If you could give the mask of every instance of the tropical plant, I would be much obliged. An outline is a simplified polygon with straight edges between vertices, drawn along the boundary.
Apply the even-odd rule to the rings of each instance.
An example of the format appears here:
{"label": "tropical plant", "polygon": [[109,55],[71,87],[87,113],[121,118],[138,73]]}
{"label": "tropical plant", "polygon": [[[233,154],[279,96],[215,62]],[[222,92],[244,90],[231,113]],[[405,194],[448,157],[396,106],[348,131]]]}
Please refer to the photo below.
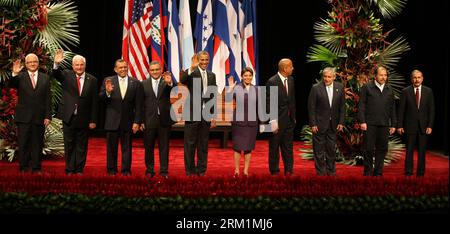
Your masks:
{"label": "tropical plant", "polygon": [[[374,72],[379,65],[385,66],[389,71],[389,84],[393,89],[397,98],[404,83],[404,78],[393,71],[393,69],[400,59],[402,54],[410,49],[408,44],[404,38],[398,37],[392,41],[388,40],[393,29],[385,32],[381,23],[382,18],[389,19],[399,14],[406,3],[406,0],[328,0],[331,8],[326,19],[322,19],[314,25],[315,33],[315,38],[318,43],[311,46],[307,55],[307,62],[320,62],[324,67],[328,66],[335,67],[337,78],[345,87],[346,99],[346,114],[344,131],[339,133],[336,152],[338,161],[350,164],[358,164],[362,158],[361,146],[362,142],[362,134],[357,119],[359,95],[360,88],[366,83],[373,78]],[[389,151],[386,158],[385,163],[399,159],[399,150],[403,148],[398,138],[391,138]],[[302,137],[306,144],[311,144],[312,140],[311,133],[309,126],[305,126],[301,132]],[[301,155],[306,158],[312,158],[312,150],[307,148]]]}
{"label": "tropical plant", "polygon": [[[0,0],[0,39],[0,87],[2,89],[0,105],[0,109],[8,108],[8,114],[1,116],[0,124],[0,160],[4,155],[11,161],[14,157],[17,147],[16,128],[14,124],[14,109],[10,108],[15,105],[9,102],[18,100],[11,97],[15,94],[15,90],[8,87],[8,81],[11,75],[10,70],[14,61],[18,59],[23,59],[29,53],[34,53],[38,56],[40,63],[40,71],[48,73],[53,65],[52,57],[59,48],[64,48],[67,52],[68,57],[74,56],[70,51],[69,46],[76,46],[79,42],[77,20],[77,10],[73,2],[67,1],[31,0]],[[44,154],[63,155],[63,150],[62,131],[58,124],[58,119],[46,129]],[[60,84],[54,79],[52,79],[52,103],[55,110],[62,95],[62,89]],[[68,66],[68,62],[63,62],[62,66]]]}

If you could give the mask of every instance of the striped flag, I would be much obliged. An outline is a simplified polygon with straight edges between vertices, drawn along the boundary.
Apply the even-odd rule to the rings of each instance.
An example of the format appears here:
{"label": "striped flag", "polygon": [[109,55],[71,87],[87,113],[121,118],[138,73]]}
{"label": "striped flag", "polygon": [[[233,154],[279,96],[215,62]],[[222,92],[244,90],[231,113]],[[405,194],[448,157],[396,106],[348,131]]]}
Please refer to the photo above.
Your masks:
{"label": "striped flag", "polygon": [[153,0],[153,8],[151,22],[151,56],[153,61],[158,61],[161,63],[161,67],[164,68],[164,48],[166,40],[164,30],[167,26],[167,8],[164,0]]}
{"label": "striped flag", "polygon": [[242,68],[242,43],[240,31],[240,21],[242,21],[242,18],[239,18],[239,6],[240,4],[238,0],[227,0],[227,12],[230,42],[229,47],[231,53],[229,57],[230,72],[229,74],[233,76],[235,81],[240,82],[239,78]]}
{"label": "striped flag", "polygon": [[147,50],[150,44],[150,36],[151,38],[150,30],[151,28],[150,19],[152,11],[152,4],[150,1],[142,0],[126,0],[125,3],[124,20],[122,44],[122,58],[129,63],[129,75],[140,80],[145,80],[149,75],[149,58]]}
{"label": "striped flag", "polygon": [[180,0],[179,12],[180,26],[179,33],[180,43],[181,47],[180,48],[182,59],[182,69],[185,70],[189,68],[191,64],[191,59],[194,54],[193,39],[191,24],[190,10],[189,5],[189,0]]}
{"label": "striped flag", "polygon": [[242,4],[242,9],[244,13],[244,28],[242,33],[243,37],[243,43],[242,47],[243,57],[243,66],[252,68],[254,71],[254,78],[252,82],[254,84],[258,84],[257,73],[255,59],[254,35],[253,28],[253,23],[254,19],[253,14],[252,4],[251,0],[244,0]]}
{"label": "striped flag", "polygon": [[177,8],[176,1],[170,0],[168,2],[169,17],[168,36],[168,69],[172,74],[172,78],[176,83],[179,82],[180,74],[180,61],[179,38],[179,32],[180,22]]}
{"label": "striped flag", "polygon": [[215,10],[216,14],[214,21],[214,54],[212,63],[212,70],[216,75],[216,80],[218,92],[221,93],[226,83],[226,75],[229,74],[229,67],[228,60],[230,53],[228,47],[230,43],[228,24],[226,3],[225,0],[220,0],[216,2],[216,6]]}
{"label": "striped flag", "polygon": [[[211,0],[199,0],[197,7],[196,24],[194,34],[195,39],[196,37],[196,51],[198,52],[202,50],[208,52],[211,58],[213,54],[213,17]],[[209,63],[208,69],[211,69],[213,63]]]}

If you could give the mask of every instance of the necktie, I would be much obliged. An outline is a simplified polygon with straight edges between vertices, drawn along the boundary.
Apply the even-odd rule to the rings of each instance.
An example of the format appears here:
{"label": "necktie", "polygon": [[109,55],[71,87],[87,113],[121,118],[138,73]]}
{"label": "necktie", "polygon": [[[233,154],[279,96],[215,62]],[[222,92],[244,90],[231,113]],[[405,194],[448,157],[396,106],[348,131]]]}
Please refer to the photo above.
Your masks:
{"label": "necktie", "polygon": [[81,76],[77,75],[77,81],[78,93],[80,97],[81,95],[81,81],[80,83]]}
{"label": "necktie", "polygon": [[284,87],[287,95],[288,95],[288,91],[287,82],[287,78],[285,78],[284,81]]}
{"label": "necktie", "polygon": [[127,86],[126,88],[125,78],[118,78],[120,79],[120,83],[119,83],[121,95],[122,99],[124,99],[126,92],[126,90]]}
{"label": "necktie", "polygon": [[419,88],[416,88],[416,90],[415,94],[417,107],[418,109],[420,105],[420,95]]}
{"label": "necktie", "polygon": [[327,85],[327,91],[329,100],[330,108],[332,105],[332,100],[333,96],[332,87],[330,84],[328,87]]}
{"label": "necktie", "polygon": [[207,89],[207,76],[205,71],[202,71],[202,75],[203,89],[203,94],[205,94]]}
{"label": "necktie", "polygon": [[159,79],[155,79],[157,80],[154,80],[153,85],[153,90],[155,94],[155,97],[159,96],[158,95],[158,89],[159,83]]}
{"label": "necktie", "polygon": [[35,78],[35,73],[31,73],[30,79],[32,84],[33,89],[35,89],[35,85],[36,87],[34,76]]}

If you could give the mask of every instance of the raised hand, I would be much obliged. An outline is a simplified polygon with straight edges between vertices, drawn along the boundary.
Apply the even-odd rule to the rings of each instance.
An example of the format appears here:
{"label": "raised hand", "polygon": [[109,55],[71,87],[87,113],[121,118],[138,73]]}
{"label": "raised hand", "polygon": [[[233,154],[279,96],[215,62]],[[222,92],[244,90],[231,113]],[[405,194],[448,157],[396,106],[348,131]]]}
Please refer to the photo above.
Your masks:
{"label": "raised hand", "polygon": [[64,60],[64,51],[61,49],[60,49],[56,51],[54,58],[54,63],[59,64]]}
{"label": "raised hand", "polygon": [[172,85],[172,76],[170,72],[168,71],[167,71],[162,74],[162,75],[165,83],[170,86]]}
{"label": "raised hand", "polygon": [[228,80],[229,88],[232,89],[235,87],[236,83],[233,76],[229,76]]}
{"label": "raised hand", "polygon": [[105,80],[105,89],[108,94],[109,94],[113,91],[114,87],[114,85],[112,83],[111,78],[110,80],[109,78]]}
{"label": "raised hand", "polygon": [[23,68],[23,64],[22,66],[21,61],[22,60],[18,59],[13,62],[12,71],[13,74],[17,74],[20,73],[20,72]]}
{"label": "raised hand", "polygon": [[197,54],[194,54],[191,60],[191,71],[198,67],[199,63],[199,59]]}

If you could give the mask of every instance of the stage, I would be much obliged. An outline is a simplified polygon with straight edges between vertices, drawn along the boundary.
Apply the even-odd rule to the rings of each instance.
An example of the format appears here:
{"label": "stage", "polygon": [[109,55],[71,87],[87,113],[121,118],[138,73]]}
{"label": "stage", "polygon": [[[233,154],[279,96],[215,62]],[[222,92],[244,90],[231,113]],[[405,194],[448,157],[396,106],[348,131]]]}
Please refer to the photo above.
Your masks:
{"label": "stage", "polygon": [[[229,140],[227,148],[220,148],[220,139],[211,139],[209,145],[209,151],[206,177],[233,177],[234,173],[234,166],[232,144]],[[106,176],[106,138],[90,138],[89,143],[87,161],[83,176]],[[268,162],[268,140],[258,140],[255,149],[252,154],[249,172],[250,176],[262,176],[269,175]],[[185,177],[184,160],[184,148],[182,139],[174,139],[170,142],[169,165],[169,177]],[[448,158],[431,153],[428,153],[426,159],[426,168],[425,177],[449,177],[449,163]],[[306,146],[299,140],[294,143],[294,177],[316,177],[313,160],[305,160],[300,157],[300,149]],[[144,152],[145,152],[142,139],[134,139],[133,144],[132,173],[131,177],[143,177],[145,173]],[[42,164],[43,174],[60,176],[64,176],[64,159],[53,157],[49,158],[44,156]],[[337,177],[362,177],[363,166],[350,166],[337,163]],[[403,177],[404,169],[404,157],[400,160],[384,167],[384,177]],[[1,161],[0,166],[1,174],[18,174],[19,172],[17,161],[12,163]],[[157,145],[155,148],[155,172],[159,171],[159,162]],[[283,176],[283,165],[280,158],[280,176]],[[120,148],[119,150],[118,164],[120,172]],[[241,157],[241,174],[243,167],[243,157]],[[414,165],[417,166],[417,156],[415,155]],[[121,177],[120,173],[115,177]]]}

